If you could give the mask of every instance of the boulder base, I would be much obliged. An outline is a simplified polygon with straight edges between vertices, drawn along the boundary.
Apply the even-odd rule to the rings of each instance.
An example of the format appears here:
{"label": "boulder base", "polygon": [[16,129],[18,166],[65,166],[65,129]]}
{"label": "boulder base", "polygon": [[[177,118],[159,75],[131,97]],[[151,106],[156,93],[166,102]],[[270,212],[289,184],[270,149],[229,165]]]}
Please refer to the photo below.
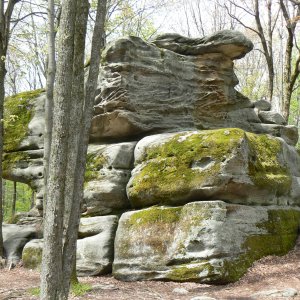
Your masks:
{"label": "boulder base", "polygon": [[138,211],[123,214],[117,231],[115,245],[115,258],[113,266],[113,274],[118,279],[129,281],[136,280],[155,280],[192,281],[204,283],[225,283],[237,281],[247,270],[255,260],[267,255],[282,255],[291,250],[295,243],[300,222],[300,210],[283,207],[254,207],[230,204],[220,201],[191,202],[182,207],[153,207]]}

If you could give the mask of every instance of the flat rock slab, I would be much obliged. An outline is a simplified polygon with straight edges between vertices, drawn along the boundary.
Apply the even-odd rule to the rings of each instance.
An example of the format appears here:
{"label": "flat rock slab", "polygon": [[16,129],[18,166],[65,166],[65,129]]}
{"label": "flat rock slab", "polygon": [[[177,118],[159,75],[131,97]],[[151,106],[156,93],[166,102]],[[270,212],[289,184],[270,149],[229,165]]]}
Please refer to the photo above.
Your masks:
{"label": "flat rock slab", "polygon": [[247,270],[255,260],[268,255],[283,255],[294,247],[298,232],[298,227],[300,223],[300,210],[287,207],[274,206],[270,207],[248,206],[228,204],[221,201],[205,201],[203,202],[194,202],[178,207],[155,206],[147,209],[125,213],[121,217],[117,231],[115,243],[115,258],[113,266],[113,275],[118,279],[127,281],[144,280],[158,280],[191,281],[203,283],[225,283],[237,281]]}
{"label": "flat rock slab", "polygon": [[189,38],[182,36],[178,34],[163,34],[158,36],[151,41],[160,48],[167,49],[183,55],[199,55],[207,53],[221,53],[233,59],[243,58],[245,55],[253,49],[253,43],[248,39],[241,33],[237,31],[229,30],[223,30],[206,37],[200,38]]}

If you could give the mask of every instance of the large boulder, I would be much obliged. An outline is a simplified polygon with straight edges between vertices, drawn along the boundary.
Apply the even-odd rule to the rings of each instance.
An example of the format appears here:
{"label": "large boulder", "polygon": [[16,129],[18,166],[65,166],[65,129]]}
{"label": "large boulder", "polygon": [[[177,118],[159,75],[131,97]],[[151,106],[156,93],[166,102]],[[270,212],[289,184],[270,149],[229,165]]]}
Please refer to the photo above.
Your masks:
{"label": "large boulder", "polygon": [[38,229],[34,226],[23,225],[7,224],[2,225],[3,234],[3,238],[4,252],[8,265],[15,266],[19,262],[21,258],[23,249],[26,244],[32,239],[36,238],[38,234]]}
{"label": "large boulder", "polygon": [[[114,253],[114,240],[118,222],[118,217],[111,215],[109,216],[104,216],[84,218],[80,220],[79,230],[78,234],[80,239],[77,240],[76,266],[78,276],[88,276],[106,274],[111,272]],[[32,269],[39,268],[41,264],[43,241],[42,239],[36,239],[27,243],[24,248],[22,255],[22,259],[24,267]]]}
{"label": "large boulder", "polygon": [[116,236],[115,247],[115,258],[113,266],[113,275],[118,279],[129,281],[136,280],[157,280],[192,281],[204,283],[225,283],[237,281],[255,260],[267,255],[283,255],[293,248],[297,237],[300,221],[300,210],[287,207],[272,206],[268,207],[257,207],[230,204],[220,201],[206,201],[189,203],[182,207],[168,207],[160,206],[122,214]]}
{"label": "large boulder", "polygon": [[131,172],[133,168],[133,155],[136,142],[123,142],[125,143],[107,144],[90,144],[88,148],[87,162],[86,167],[83,206],[84,215],[102,215],[112,213],[113,211],[125,209],[131,207],[126,195],[126,186],[129,180]]}
{"label": "large boulder", "polygon": [[[281,123],[277,124],[264,123],[258,116],[254,103],[239,93],[234,87],[239,83],[233,68],[233,59],[240,58],[252,49],[253,45],[247,38],[240,33],[232,31],[222,31],[211,36],[198,39],[186,38],[176,34],[165,34],[148,43],[136,37],[130,37],[122,38],[108,45],[103,53],[102,62],[102,67],[99,78],[99,93],[96,98],[95,113],[93,118],[90,136],[92,141],[102,141],[106,139],[116,139],[143,136],[156,133],[194,129],[211,129],[229,127],[237,127],[254,133],[267,133],[280,137],[282,129],[286,127]],[[295,137],[287,141],[292,143],[299,137],[293,129],[287,128]]]}
{"label": "large boulder", "polygon": [[283,140],[267,135],[259,135],[247,132],[240,129],[229,128],[225,129],[202,131],[191,131],[169,134],[162,134],[146,137],[137,144],[135,152],[135,168],[132,172],[132,176],[127,186],[127,194],[133,207],[141,208],[156,204],[173,205],[180,205],[191,201],[204,200],[215,200],[219,199],[234,203],[257,205],[300,205],[300,158],[295,148],[287,145]]}

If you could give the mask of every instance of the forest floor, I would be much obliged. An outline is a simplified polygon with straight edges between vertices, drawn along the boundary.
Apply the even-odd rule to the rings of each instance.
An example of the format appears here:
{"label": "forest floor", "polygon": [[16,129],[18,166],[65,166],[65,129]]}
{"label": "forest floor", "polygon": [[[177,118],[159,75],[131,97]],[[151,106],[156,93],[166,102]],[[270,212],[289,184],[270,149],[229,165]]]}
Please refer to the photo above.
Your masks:
{"label": "forest floor", "polygon": [[[280,257],[271,256],[266,257],[256,262],[249,270],[241,280],[233,284],[219,286],[191,283],[160,282],[154,281],[130,282],[124,282],[118,281],[110,276],[92,277],[80,278],[80,282],[87,283],[92,287],[91,291],[80,297],[71,296],[69,300],[88,300],[92,299],[111,300],[153,300],[157,299],[170,300],[189,300],[230,299],[243,300],[258,299],[262,300],[269,299],[300,299],[300,238],[295,249],[284,256]],[[39,298],[33,295],[33,290],[36,291],[39,284],[39,272],[18,267],[11,270],[0,270],[0,300],[17,299],[32,300]],[[254,296],[252,295],[259,292],[264,292],[263,294]],[[288,296],[288,294],[296,294],[296,290],[299,294],[292,296]]]}

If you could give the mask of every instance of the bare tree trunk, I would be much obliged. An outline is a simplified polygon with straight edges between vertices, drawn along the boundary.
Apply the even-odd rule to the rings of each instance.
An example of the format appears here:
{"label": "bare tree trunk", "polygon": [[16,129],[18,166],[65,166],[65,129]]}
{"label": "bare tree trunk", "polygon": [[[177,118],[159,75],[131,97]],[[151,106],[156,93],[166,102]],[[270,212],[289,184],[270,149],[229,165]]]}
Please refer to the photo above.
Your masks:
{"label": "bare tree trunk", "polygon": [[[297,79],[300,73],[300,55],[299,53],[295,65],[294,70],[292,70],[292,59],[295,35],[295,31],[297,22],[290,15],[287,8],[286,3],[282,0],[280,0],[280,5],[286,24],[288,35],[286,46],[285,55],[284,71],[283,80],[284,85],[283,98],[283,115],[288,122],[290,110],[290,104],[294,86]],[[297,6],[296,16],[300,16],[300,3],[298,3]]]}
{"label": "bare tree trunk", "polygon": [[[4,257],[3,238],[2,230],[3,216],[3,201],[2,180],[2,162],[0,165],[0,259]],[[4,102],[5,92],[4,88],[5,68],[5,64],[1,59],[0,61],[0,119],[3,120],[3,112]],[[3,122],[0,122],[0,156],[2,159],[3,153],[3,144],[4,146],[3,139]],[[0,44],[0,57],[2,57],[1,52],[2,48]]]}
{"label": "bare tree trunk", "polygon": [[17,183],[15,180],[13,183],[13,199],[12,204],[11,213],[12,219],[15,216],[16,210],[17,193]]}
{"label": "bare tree trunk", "polygon": [[[70,118],[68,152],[68,160],[66,180],[65,206],[64,219],[65,236],[63,248],[63,273],[65,278],[64,283],[64,290],[66,295],[68,294],[71,277],[76,278],[76,249],[80,212],[80,202],[74,194],[75,183],[74,179],[77,172],[76,163],[81,141],[80,132],[82,116],[84,104],[84,71],[85,49],[85,43],[89,6],[89,0],[77,0],[77,10],[75,30],[74,53],[73,78],[72,101],[72,105],[70,109]],[[75,271],[73,276],[71,276],[73,270]]]}
{"label": "bare tree trunk", "polygon": [[48,174],[46,212],[44,218],[44,244],[42,261],[41,284],[41,299],[53,300],[66,299],[69,297],[64,292],[64,281],[62,255],[63,223],[64,207],[65,185],[66,170],[68,157],[68,142],[69,114],[71,103],[71,95],[73,76],[73,68],[75,21],[77,2],[74,0],[66,0],[63,2],[58,45],[58,54],[56,80],[56,84],[54,88],[54,100],[53,123],[51,149]]}
{"label": "bare tree trunk", "polygon": [[45,121],[44,144],[44,198],[43,205],[44,209],[46,206],[45,204],[47,200],[47,184],[49,164],[51,145],[52,134],[53,118],[53,109],[54,105],[53,100],[53,95],[55,75],[56,70],[55,51],[55,37],[54,20],[55,16],[54,7],[54,0],[48,0],[48,22],[49,26],[48,31],[48,55],[47,78],[47,83],[46,81],[47,91],[45,107]]}

